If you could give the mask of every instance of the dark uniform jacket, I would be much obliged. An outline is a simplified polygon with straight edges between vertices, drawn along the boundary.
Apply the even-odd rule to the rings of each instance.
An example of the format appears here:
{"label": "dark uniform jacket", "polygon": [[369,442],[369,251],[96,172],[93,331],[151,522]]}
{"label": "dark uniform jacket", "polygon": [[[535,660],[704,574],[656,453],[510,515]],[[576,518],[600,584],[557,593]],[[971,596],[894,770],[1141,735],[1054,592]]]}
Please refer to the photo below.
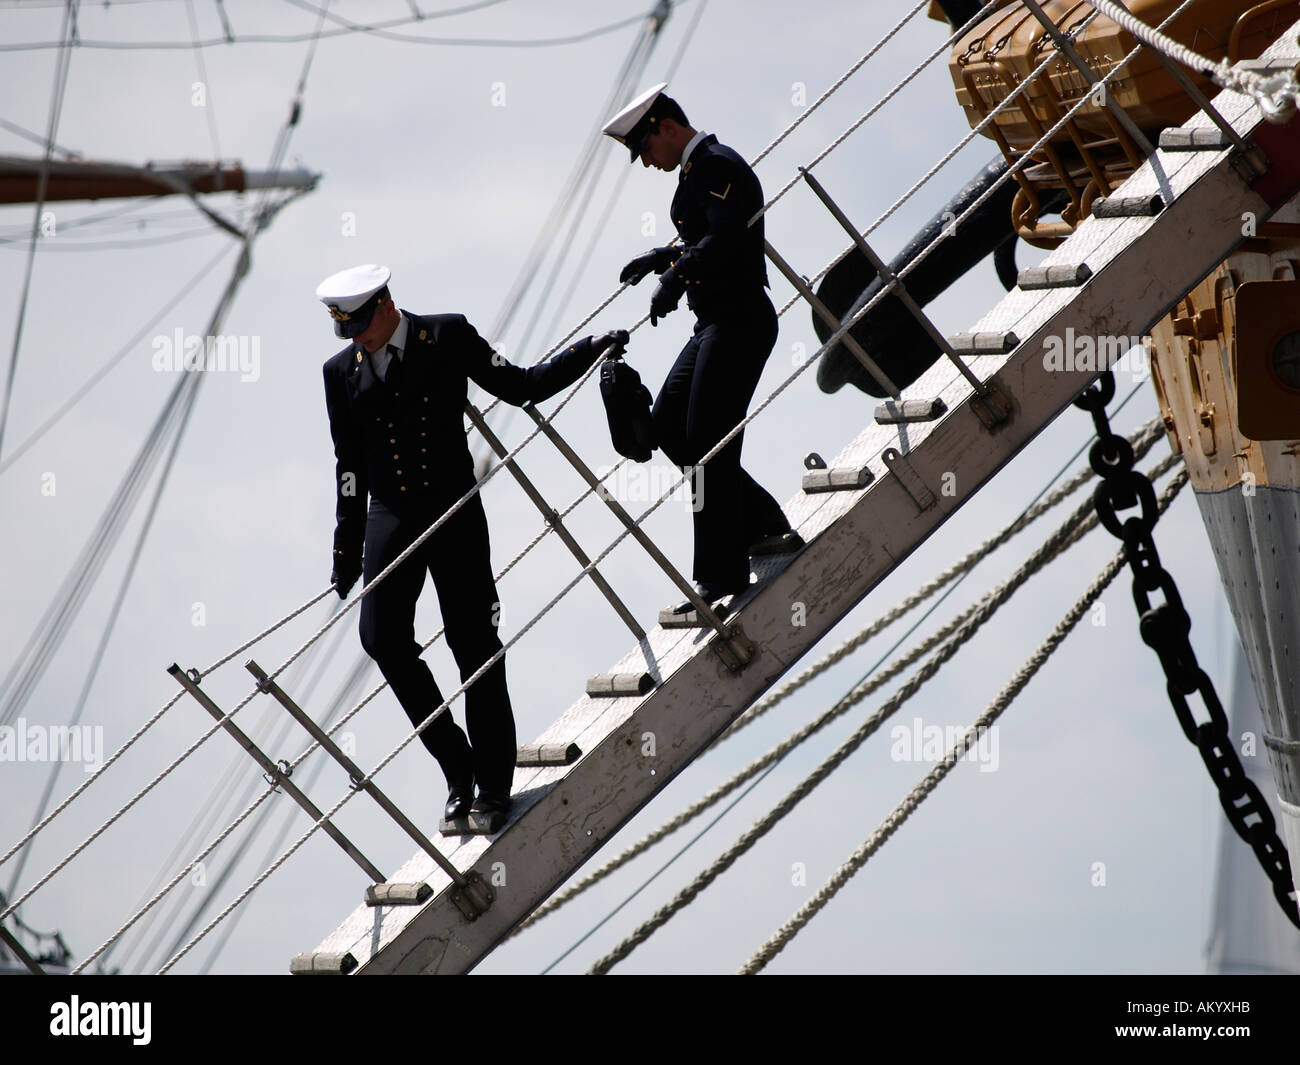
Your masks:
{"label": "dark uniform jacket", "polygon": [[334,543],[335,555],[360,569],[364,541],[368,496],[399,516],[429,523],[473,487],[476,478],[463,424],[469,380],[512,405],[543,401],[576,381],[596,360],[588,337],[532,369],[515,366],[500,357],[461,314],[419,316],[402,311],[410,321],[402,359],[392,358],[385,380],[379,380],[365,351],[352,344],[326,361],[323,368],[327,408],[336,457],[337,520]]}
{"label": "dark uniform jacket", "polygon": [[707,135],[696,145],[687,162],[682,164],[678,187],[671,204],[671,217],[683,244],[682,253],[661,280],[670,286],[682,284],[690,308],[703,316],[755,300],[767,284],[762,217],[749,228],[746,223],[764,206],[760,181],[744,159],[729,147],[719,144],[715,135]]}

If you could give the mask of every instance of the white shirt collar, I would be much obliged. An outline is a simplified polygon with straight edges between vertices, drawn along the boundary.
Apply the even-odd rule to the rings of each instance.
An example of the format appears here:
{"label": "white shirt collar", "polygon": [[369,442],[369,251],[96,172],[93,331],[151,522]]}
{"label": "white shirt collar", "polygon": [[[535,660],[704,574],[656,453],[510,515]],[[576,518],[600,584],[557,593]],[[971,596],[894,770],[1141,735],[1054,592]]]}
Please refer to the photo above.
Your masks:
{"label": "white shirt collar", "polygon": [[684,165],[688,160],[694,149],[708,134],[702,131],[697,131],[690,141],[688,142],[683,151],[681,161]]}
{"label": "white shirt collar", "polygon": [[400,320],[393,334],[388,341],[387,344],[397,349],[400,358],[404,354],[404,350],[408,334],[409,326],[409,321],[404,313],[400,315]]}

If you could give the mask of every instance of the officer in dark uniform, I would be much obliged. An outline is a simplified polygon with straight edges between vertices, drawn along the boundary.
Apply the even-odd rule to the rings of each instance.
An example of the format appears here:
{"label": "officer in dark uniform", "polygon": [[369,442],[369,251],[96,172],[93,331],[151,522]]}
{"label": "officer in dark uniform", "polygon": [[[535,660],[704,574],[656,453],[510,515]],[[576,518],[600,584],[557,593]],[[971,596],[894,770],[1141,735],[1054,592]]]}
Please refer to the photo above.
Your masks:
{"label": "officer in dark uniform", "polygon": [[[753,171],[735,151],[691,127],[678,103],[663,93],[664,83],[645,93],[606,124],[603,131],[628,147],[632,160],[670,172],[680,166],[679,184],[670,210],[681,244],[653,249],[626,264],[619,281],[636,283],[652,271],[660,277],[650,303],[651,325],[675,309],[684,293],[697,319],[692,336],[675,361],[653,407],[658,447],[677,465],[689,470],[743,419],[777,336],[777,317],[768,296],[762,219],[748,227],[748,222],[763,205],[762,187]],[[783,553],[804,546],[773,497],[740,467],[743,431],[695,473],[694,550],[693,574],[700,597],[713,604],[749,586],[749,555]],[[692,606],[683,602],[674,612],[686,613]]]}
{"label": "officer in dark uniform", "polygon": [[[461,314],[418,316],[396,308],[388,291],[389,270],[369,264],[343,271],[323,281],[316,291],[334,319],[336,335],[352,342],[324,364],[326,402],[337,462],[337,502],[332,581],[342,599],[363,573],[367,585],[477,482],[463,426],[469,379],[509,403],[541,402],[574,382],[607,350],[615,335],[585,338],[539,366],[524,370],[498,356]],[[428,572],[436,587],[448,644],[464,682],[502,647],[497,628],[499,605],[491,566],[487,523],[480,498],[474,495],[362,601],[359,626],[362,646],[378,665],[413,724],[420,724],[444,700],[413,635],[416,603]],[[420,736],[441,766],[450,789],[444,817],[449,821],[476,813],[498,821],[508,812],[517,746],[503,656],[464,693],[469,739],[445,711]]]}

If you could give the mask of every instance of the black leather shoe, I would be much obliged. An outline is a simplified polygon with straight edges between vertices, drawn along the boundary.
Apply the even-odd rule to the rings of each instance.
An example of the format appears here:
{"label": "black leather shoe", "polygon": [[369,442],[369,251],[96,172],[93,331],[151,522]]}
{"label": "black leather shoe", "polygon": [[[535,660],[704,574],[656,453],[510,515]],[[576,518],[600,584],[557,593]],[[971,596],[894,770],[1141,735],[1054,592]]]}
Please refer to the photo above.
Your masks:
{"label": "black leather shoe", "polygon": [[472,777],[468,782],[464,782],[454,785],[450,788],[444,812],[444,820],[451,821],[464,818],[468,816],[474,803],[474,787]]}
{"label": "black leather shoe", "polygon": [[490,833],[498,831],[505,825],[512,805],[512,797],[507,793],[481,792],[471,807],[470,817],[477,827]]}
{"label": "black leather shoe", "polygon": [[[696,582],[695,589],[698,595],[707,603],[713,606],[727,597],[736,597],[749,588],[747,580],[744,585],[737,587],[727,587],[706,582]],[[670,612],[675,615],[683,615],[695,611],[695,606],[691,601],[687,600],[672,608]]]}
{"label": "black leather shoe", "polygon": [[507,793],[484,792],[480,792],[478,797],[472,804],[472,812],[476,814],[492,815],[499,814],[508,814],[512,805],[512,797]]}
{"label": "black leather shoe", "polygon": [[805,542],[797,532],[792,530],[788,530],[784,532],[772,534],[761,538],[749,546],[747,554],[751,557],[792,553],[805,547]]}

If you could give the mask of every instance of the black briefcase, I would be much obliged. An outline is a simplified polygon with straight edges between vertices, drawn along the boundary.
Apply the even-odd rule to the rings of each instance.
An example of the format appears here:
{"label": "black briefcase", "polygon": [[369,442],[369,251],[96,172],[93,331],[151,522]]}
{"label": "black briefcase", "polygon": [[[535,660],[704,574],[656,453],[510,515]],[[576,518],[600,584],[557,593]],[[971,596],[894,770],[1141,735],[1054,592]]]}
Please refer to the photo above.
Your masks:
{"label": "black briefcase", "polygon": [[636,370],[620,359],[606,359],[600,369],[600,391],[606,410],[613,446],[618,453],[637,462],[649,461],[655,445],[654,429],[651,414],[651,396]]}

